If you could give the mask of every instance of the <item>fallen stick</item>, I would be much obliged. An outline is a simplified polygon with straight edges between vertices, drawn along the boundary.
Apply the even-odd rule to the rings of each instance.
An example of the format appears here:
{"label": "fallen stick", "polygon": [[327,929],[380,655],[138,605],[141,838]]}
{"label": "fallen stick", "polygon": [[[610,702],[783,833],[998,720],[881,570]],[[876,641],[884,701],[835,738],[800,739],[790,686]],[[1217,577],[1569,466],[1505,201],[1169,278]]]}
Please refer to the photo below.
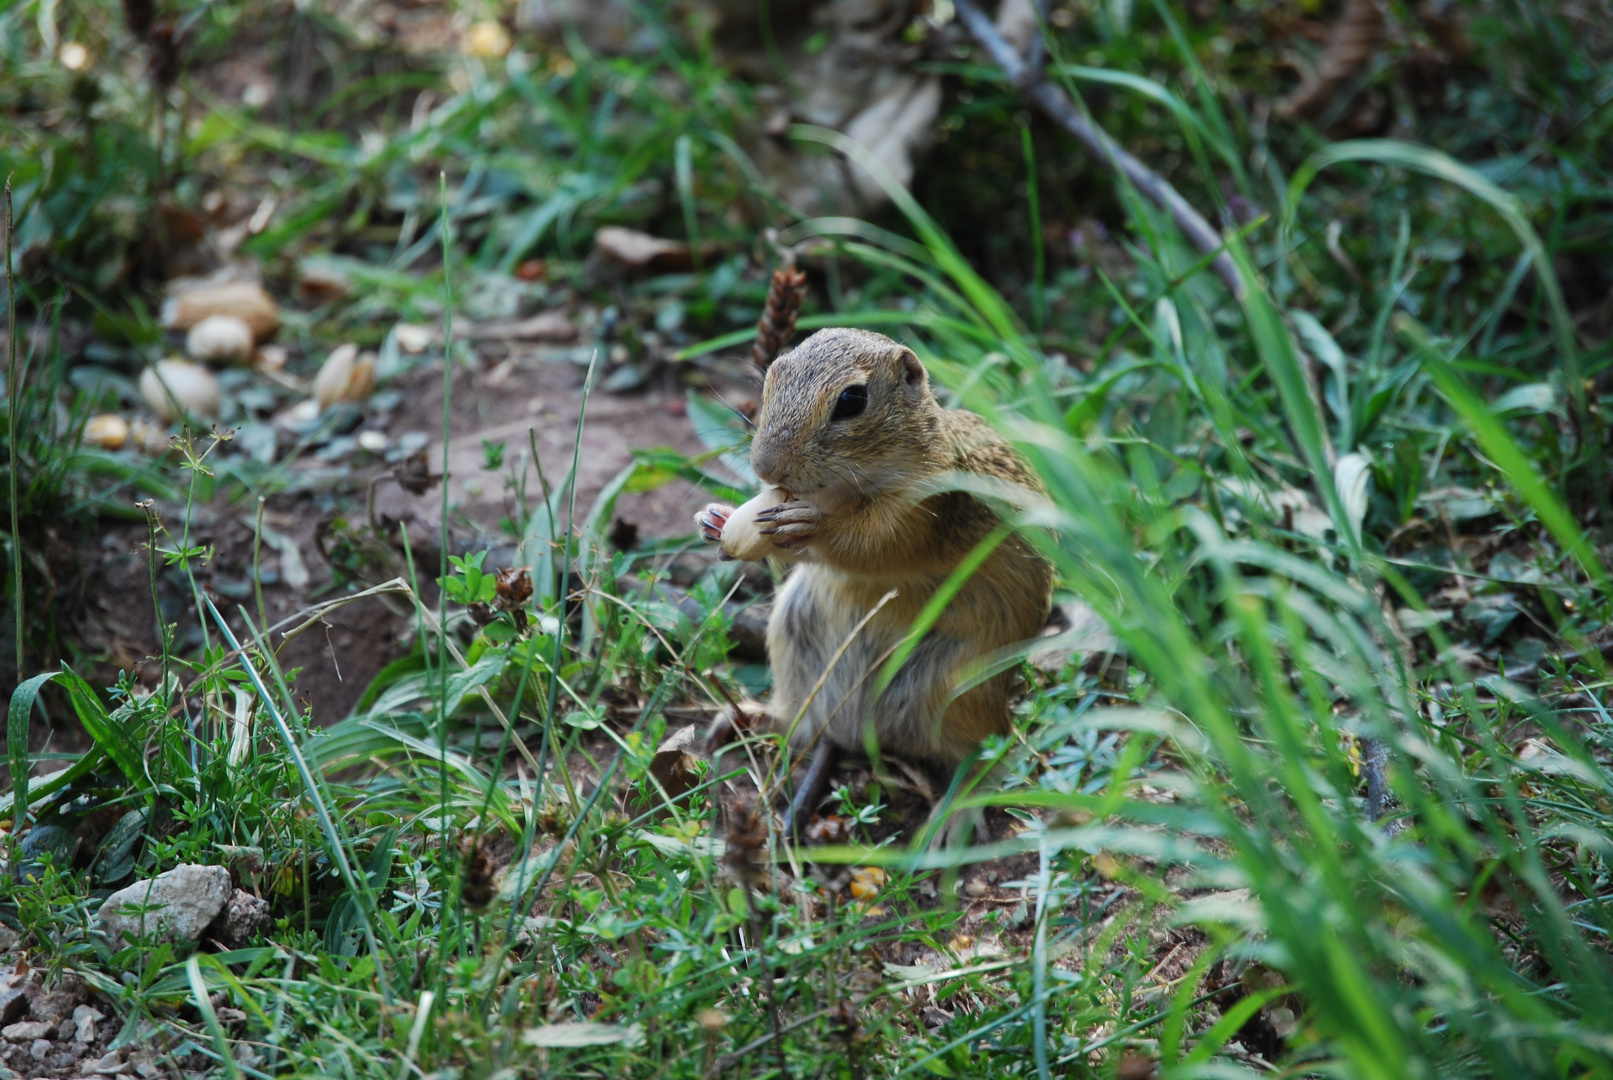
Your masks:
{"label": "fallen stick", "polygon": [[985,49],[1018,91],[1124,176],[1150,200],[1169,213],[1175,223],[1203,255],[1217,253],[1211,265],[1233,296],[1241,300],[1247,290],[1217,231],[1163,177],[1148,168],[1087,117],[1061,89],[1047,80],[1039,59],[1044,50],[1034,46],[1030,52],[1037,62],[1026,62],[1002,36],[992,21],[970,0],[955,0],[956,15],[975,40]]}

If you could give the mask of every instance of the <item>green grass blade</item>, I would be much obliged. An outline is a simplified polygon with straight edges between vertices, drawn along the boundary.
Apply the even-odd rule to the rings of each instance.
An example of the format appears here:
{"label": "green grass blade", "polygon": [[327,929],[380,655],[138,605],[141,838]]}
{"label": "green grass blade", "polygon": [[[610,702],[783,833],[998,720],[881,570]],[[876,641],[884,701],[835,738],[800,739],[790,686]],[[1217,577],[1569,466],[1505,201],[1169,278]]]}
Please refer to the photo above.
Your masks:
{"label": "green grass blade", "polygon": [[[1364,161],[1410,169],[1459,186],[1491,207],[1515,235],[1534,268],[1538,285],[1544,295],[1561,365],[1580,428],[1593,448],[1599,443],[1589,437],[1595,429],[1587,401],[1573,321],[1549,253],[1525,213],[1519,199],[1469,167],[1437,149],[1408,142],[1382,139],[1350,141],[1334,144],[1314,154],[1295,172],[1284,200],[1282,230],[1285,237],[1291,234],[1301,196],[1320,171],[1341,162]],[[1591,449],[1587,460],[1604,522],[1609,518],[1608,496],[1603,481],[1606,468],[1599,449]]]}
{"label": "green grass blade", "polygon": [[1591,540],[1537,470],[1533,462],[1486,403],[1438,353],[1427,330],[1406,313],[1397,313],[1393,321],[1396,330],[1420,353],[1423,369],[1430,374],[1441,394],[1473,431],[1487,455],[1499,466],[1520,496],[1527,502],[1566,553],[1576,560],[1603,593],[1609,590],[1609,576]]}
{"label": "green grass blade", "polygon": [[[261,706],[270,716],[304,787],[305,794],[314,810],[325,835],[330,855],[359,911],[366,940],[374,961],[383,996],[389,1004],[393,998],[382,949],[373,927],[373,898],[366,884],[362,886],[348,859],[345,844],[318,784],[289,727],[255,668],[246,658],[243,648],[210,598],[204,597],[207,609],[258,695]],[[250,621],[242,610],[243,620]]]}
{"label": "green grass blade", "polygon": [[[240,1080],[241,1074],[232,1054],[230,1046],[211,1002],[207,987],[200,968],[203,957],[198,954],[190,957],[186,962],[185,969],[194,1004],[202,1016],[213,1042],[226,1076],[233,1080]],[[216,965],[211,956],[205,958]]]}
{"label": "green grass blade", "polygon": [[878,184],[913,227],[939,267],[958,287],[1011,351],[1016,348],[1028,355],[1031,351],[1024,340],[1024,332],[1017,317],[995,289],[975,272],[948,237],[910,193],[869,150],[837,131],[798,123],[789,129],[790,137],[829,146],[850,158]]}
{"label": "green grass blade", "polygon": [[1245,245],[1230,233],[1230,252],[1247,287],[1243,300],[1246,321],[1256,352],[1277,387],[1288,426],[1312,475],[1312,481],[1333,521],[1340,539],[1359,556],[1359,538],[1350,525],[1335,485],[1326,449],[1325,420],[1311,394],[1297,348],[1262,282]]}
{"label": "green grass blade", "polygon": [[56,677],[56,672],[37,675],[20,684],[12,694],[8,709],[7,737],[12,787],[14,820],[19,832],[25,822],[28,806],[30,774],[29,743],[30,716],[39,693],[45,684]]}

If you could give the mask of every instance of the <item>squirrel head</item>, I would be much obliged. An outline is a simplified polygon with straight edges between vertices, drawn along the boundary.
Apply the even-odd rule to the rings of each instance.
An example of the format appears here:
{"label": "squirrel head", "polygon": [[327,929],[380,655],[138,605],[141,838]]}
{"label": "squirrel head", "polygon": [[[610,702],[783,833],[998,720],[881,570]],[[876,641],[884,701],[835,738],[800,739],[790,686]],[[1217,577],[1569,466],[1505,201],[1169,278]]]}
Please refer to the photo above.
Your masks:
{"label": "squirrel head", "polygon": [[911,349],[881,334],[849,328],[832,328],[817,332],[773,362],[766,374],[761,408],[751,452],[751,464],[760,479],[799,498],[815,501],[828,510],[909,485],[934,471],[940,407],[931,393],[927,371]]}

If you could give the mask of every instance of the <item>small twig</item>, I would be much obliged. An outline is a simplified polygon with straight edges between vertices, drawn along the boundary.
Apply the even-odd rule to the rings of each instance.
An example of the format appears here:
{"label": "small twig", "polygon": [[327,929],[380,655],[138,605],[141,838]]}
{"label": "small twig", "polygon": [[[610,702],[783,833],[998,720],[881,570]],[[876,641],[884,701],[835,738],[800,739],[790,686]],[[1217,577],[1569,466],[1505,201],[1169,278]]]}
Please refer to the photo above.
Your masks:
{"label": "small twig", "polygon": [[[1016,89],[1126,178],[1150,200],[1169,213],[1175,223],[1202,254],[1217,253],[1211,265],[1234,297],[1242,299],[1247,289],[1218,233],[1167,180],[1141,163],[1079,109],[1061,89],[1047,81],[1041,63],[1026,62],[1002,36],[992,21],[970,0],[955,0],[955,13],[974,39],[986,50]],[[1039,58],[1042,52],[1040,45],[1032,47],[1031,55]]]}

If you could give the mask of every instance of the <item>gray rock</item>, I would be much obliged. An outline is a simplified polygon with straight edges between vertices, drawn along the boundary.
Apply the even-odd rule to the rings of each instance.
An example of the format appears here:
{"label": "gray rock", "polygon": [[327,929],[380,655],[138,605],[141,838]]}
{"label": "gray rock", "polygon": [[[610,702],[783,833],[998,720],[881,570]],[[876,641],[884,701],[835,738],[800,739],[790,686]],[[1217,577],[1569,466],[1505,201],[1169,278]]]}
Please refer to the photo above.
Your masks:
{"label": "gray rock", "polygon": [[39,1061],[43,1062],[51,1051],[52,1047],[50,1040],[43,1038],[39,1038],[33,1042],[30,1049],[30,1053],[33,1058]]}
{"label": "gray rock", "polygon": [[8,1040],[16,1042],[25,1042],[45,1038],[51,1033],[54,1024],[43,1021],[21,1021],[7,1026],[0,1030],[0,1034]]}
{"label": "gray rock", "polygon": [[248,946],[259,935],[267,933],[273,925],[268,902],[236,888],[219,915],[207,929],[207,937],[217,939],[230,949]]}
{"label": "gray rock", "polygon": [[0,982],[0,1025],[7,1025],[19,1020],[28,1013],[30,1005],[30,993],[38,988],[25,983],[17,986],[7,986],[4,982]]}
{"label": "gray rock", "polygon": [[88,1005],[79,1005],[74,1009],[72,1020],[75,1027],[74,1041],[85,1043],[93,1043],[96,1037],[95,1023],[105,1018],[104,1014]]}
{"label": "gray rock", "polygon": [[58,1023],[71,1017],[75,1008],[85,1000],[84,987],[75,979],[72,985],[63,984],[51,992],[37,994],[32,1001],[29,1014],[32,1019],[53,1023]]}
{"label": "gray rock", "polygon": [[114,1050],[108,1052],[97,1060],[87,1065],[87,1071],[94,1074],[104,1076],[113,1076],[123,1071],[122,1055],[119,1051]]}
{"label": "gray rock", "polygon": [[114,893],[103,902],[97,917],[102,929],[116,945],[126,944],[128,939],[146,938],[161,942],[196,942],[224,907],[231,890],[230,871],[222,866],[182,865],[172,870]]}

